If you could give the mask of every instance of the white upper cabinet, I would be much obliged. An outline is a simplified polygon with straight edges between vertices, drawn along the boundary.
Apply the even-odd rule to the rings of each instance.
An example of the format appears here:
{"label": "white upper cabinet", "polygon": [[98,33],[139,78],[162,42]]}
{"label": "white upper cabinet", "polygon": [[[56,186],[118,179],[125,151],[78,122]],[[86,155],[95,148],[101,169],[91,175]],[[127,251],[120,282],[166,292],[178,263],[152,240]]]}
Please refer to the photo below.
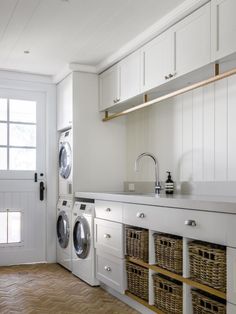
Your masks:
{"label": "white upper cabinet", "polygon": [[110,68],[104,72],[99,76],[100,92],[100,103],[99,110],[104,110],[116,104],[120,99],[120,69],[119,65],[115,65]]}
{"label": "white upper cabinet", "polygon": [[57,130],[62,130],[68,128],[72,126],[72,117],[73,97],[73,74],[71,74],[68,76],[59,83],[57,85]]}
{"label": "white upper cabinet", "polygon": [[236,8],[236,0],[212,0],[212,9],[211,7],[212,13],[212,61],[214,61],[236,52],[236,42],[235,38],[236,30],[236,20],[235,16]]}
{"label": "white upper cabinet", "polygon": [[172,29],[174,33],[174,40],[175,70],[176,76],[179,76],[185,74],[202,67],[210,63],[211,59],[211,33],[210,10],[210,3],[208,3],[175,25]]}
{"label": "white upper cabinet", "polygon": [[151,41],[147,44],[141,49],[142,70],[141,77],[141,81],[142,91],[146,91],[164,83],[170,78],[174,75],[174,58],[173,33],[169,30],[168,30]]}
{"label": "white upper cabinet", "polygon": [[124,101],[133,97],[139,94],[140,92],[140,50],[138,50],[127,57],[120,62],[120,101]]}

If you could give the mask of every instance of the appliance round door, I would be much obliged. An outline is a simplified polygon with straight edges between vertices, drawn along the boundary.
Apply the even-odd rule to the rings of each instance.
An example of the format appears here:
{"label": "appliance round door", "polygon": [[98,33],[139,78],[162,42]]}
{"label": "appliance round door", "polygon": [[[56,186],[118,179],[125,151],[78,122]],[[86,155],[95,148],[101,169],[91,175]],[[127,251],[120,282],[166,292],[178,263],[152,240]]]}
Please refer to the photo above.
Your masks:
{"label": "appliance round door", "polygon": [[59,213],[57,221],[57,235],[59,244],[61,248],[67,248],[68,244],[69,244],[70,230],[69,221],[68,217],[64,211],[63,211]]}
{"label": "appliance round door", "polygon": [[70,176],[72,165],[72,153],[70,144],[67,142],[65,142],[61,144],[59,152],[59,172],[61,177],[65,179],[66,179]]}
{"label": "appliance round door", "polygon": [[89,225],[87,221],[84,217],[78,217],[75,222],[73,232],[73,241],[74,247],[76,254],[80,259],[84,259],[88,256],[90,247],[90,229]]}

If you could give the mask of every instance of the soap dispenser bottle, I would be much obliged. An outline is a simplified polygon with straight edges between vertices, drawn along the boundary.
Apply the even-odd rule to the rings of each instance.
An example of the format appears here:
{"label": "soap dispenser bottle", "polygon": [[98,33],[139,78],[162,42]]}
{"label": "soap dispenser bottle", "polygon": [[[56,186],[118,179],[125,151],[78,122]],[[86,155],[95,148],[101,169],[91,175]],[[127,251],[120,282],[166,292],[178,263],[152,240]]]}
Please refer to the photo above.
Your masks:
{"label": "soap dispenser bottle", "polygon": [[165,183],[165,190],[166,194],[173,194],[174,192],[174,183],[171,177],[171,172],[169,171],[167,171],[168,175],[167,179]]}

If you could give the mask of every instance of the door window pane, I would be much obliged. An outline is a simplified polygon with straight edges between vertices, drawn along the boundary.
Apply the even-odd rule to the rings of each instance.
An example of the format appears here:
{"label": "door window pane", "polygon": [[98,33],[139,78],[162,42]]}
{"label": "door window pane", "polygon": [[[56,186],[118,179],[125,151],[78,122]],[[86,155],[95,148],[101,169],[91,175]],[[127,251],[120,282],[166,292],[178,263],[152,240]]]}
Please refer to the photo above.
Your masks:
{"label": "door window pane", "polygon": [[7,123],[0,123],[0,145],[7,145]]}
{"label": "door window pane", "polygon": [[15,99],[10,99],[10,106],[9,110],[10,114],[10,121],[21,122],[25,122],[36,123],[36,102],[34,101],[19,100]]}
{"label": "door window pane", "polygon": [[26,147],[28,146],[35,147],[36,145],[36,126],[34,125],[14,124],[10,124],[10,146],[22,146]]}
{"label": "door window pane", "polygon": [[1,148],[0,146],[0,170],[7,170],[7,148]]}
{"label": "door window pane", "polygon": [[8,212],[8,243],[16,243],[21,242],[21,213],[19,212]]}
{"label": "door window pane", "polygon": [[0,120],[5,121],[7,120],[7,99],[0,98]]}
{"label": "door window pane", "polygon": [[7,212],[0,212],[0,243],[7,243]]}
{"label": "door window pane", "polygon": [[13,148],[12,148],[9,149],[9,153],[10,167],[9,165],[10,170],[35,170],[36,168],[36,149]]}

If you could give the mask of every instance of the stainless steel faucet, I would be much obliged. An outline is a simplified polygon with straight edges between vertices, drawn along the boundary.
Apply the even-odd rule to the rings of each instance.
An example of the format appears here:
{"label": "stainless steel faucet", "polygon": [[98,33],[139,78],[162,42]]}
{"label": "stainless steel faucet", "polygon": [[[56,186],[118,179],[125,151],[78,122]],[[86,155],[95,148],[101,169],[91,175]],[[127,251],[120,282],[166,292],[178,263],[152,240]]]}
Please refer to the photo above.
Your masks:
{"label": "stainless steel faucet", "polygon": [[147,152],[140,154],[137,158],[135,162],[135,169],[136,173],[138,171],[139,163],[140,159],[143,157],[149,157],[154,161],[155,167],[155,194],[160,194],[161,189],[161,185],[159,179],[159,166],[157,158],[152,154]]}

